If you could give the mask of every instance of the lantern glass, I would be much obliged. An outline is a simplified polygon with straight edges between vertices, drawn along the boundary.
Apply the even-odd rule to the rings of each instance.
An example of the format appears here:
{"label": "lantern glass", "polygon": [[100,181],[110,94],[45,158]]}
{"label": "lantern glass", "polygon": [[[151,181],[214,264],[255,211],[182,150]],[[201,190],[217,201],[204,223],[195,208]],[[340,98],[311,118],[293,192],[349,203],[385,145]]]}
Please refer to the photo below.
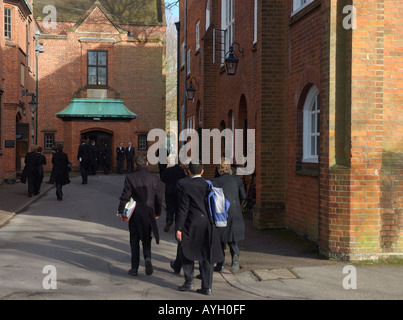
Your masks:
{"label": "lantern glass", "polygon": [[190,82],[188,89],[187,87],[187,92],[188,100],[193,100],[195,95],[196,89],[192,86],[192,82]]}
{"label": "lantern glass", "polygon": [[227,75],[235,75],[236,73],[239,60],[235,57],[233,53],[233,50],[232,47],[228,55],[228,56],[225,60],[225,66]]}
{"label": "lantern glass", "polygon": [[35,113],[37,109],[38,103],[35,98],[35,96],[32,96],[32,100],[29,102],[29,106],[32,113]]}

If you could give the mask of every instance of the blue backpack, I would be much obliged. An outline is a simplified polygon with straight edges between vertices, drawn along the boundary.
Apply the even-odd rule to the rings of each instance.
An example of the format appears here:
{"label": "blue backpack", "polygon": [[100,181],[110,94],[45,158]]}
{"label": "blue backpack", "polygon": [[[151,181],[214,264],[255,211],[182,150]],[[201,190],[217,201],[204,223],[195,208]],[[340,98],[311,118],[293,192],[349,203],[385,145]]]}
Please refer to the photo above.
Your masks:
{"label": "blue backpack", "polygon": [[230,202],[225,198],[224,193],[222,188],[214,187],[211,181],[206,180],[209,186],[209,191],[207,195],[207,203],[208,209],[216,227],[226,227],[227,225],[228,214],[228,210],[230,206]]}

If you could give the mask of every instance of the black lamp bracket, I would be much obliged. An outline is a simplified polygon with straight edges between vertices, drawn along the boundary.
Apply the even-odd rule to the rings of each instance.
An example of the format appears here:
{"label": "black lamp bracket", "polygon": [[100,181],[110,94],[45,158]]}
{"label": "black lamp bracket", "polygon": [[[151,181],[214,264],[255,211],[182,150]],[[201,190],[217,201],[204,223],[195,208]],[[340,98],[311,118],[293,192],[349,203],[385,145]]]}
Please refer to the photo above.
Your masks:
{"label": "black lamp bracket", "polygon": [[235,42],[231,44],[230,49],[226,54],[226,57],[230,52],[234,53],[234,51],[235,45],[236,45],[239,52],[240,53],[242,54],[242,57],[244,57],[244,48],[241,48],[240,44],[237,42]]}

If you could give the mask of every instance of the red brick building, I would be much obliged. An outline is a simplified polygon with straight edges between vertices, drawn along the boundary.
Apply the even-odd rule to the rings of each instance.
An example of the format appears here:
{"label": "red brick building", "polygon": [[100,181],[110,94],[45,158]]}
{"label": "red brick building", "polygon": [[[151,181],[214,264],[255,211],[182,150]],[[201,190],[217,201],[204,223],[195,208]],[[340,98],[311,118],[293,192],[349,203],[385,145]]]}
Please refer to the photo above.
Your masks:
{"label": "red brick building", "polygon": [[24,158],[32,142],[33,119],[29,106],[32,97],[24,96],[22,92],[35,93],[35,61],[34,34],[35,26],[32,8],[32,1],[16,0],[0,0],[0,7],[0,120],[0,182],[6,181],[15,182],[16,178],[16,171],[21,169],[24,165]]}
{"label": "red brick building", "polygon": [[[369,1],[352,1],[306,0],[273,1],[269,0],[180,0],[180,43],[181,47],[179,99],[180,128],[209,129],[255,129],[257,201],[254,211],[254,225],[260,228],[287,227],[317,243],[321,254],[342,259],[373,259],[403,255],[403,127],[401,73],[402,64],[400,27],[403,19],[397,12],[402,9],[402,2],[389,0]],[[239,62],[236,76],[226,75],[223,62],[232,42]],[[185,90],[191,82],[196,91],[193,101],[186,99]],[[207,172],[209,179],[213,176],[214,166],[209,166]]]}
{"label": "red brick building", "polygon": [[34,11],[40,32],[39,41],[43,46],[44,52],[39,54],[38,133],[38,144],[44,146],[45,153],[50,161],[52,145],[62,142],[73,166],[78,167],[77,152],[82,137],[95,140],[101,150],[106,142],[112,148],[112,167],[116,166],[115,148],[122,142],[126,148],[131,140],[136,151],[147,150],[147,132],[154,128],[165,128],[165,72],[164,68],[165,46],[165,14],[163,1],[159,0],[115,2],[86,0],[78,1],[34,1]]}

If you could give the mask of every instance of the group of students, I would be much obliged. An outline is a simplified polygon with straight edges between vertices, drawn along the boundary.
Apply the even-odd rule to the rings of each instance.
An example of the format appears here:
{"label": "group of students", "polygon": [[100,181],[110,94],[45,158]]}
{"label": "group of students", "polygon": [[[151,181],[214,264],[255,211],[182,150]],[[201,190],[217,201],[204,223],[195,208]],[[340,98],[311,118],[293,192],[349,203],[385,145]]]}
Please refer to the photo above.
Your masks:
{"label": "group of students", "polygon": [[[218,169],[219,175],[212,180],[213,185],[222,188],[225,196],[230,203],[227,227],[218,229],[214,224],[206,205],[206,199],[209,189],[209,185],[203,177],[204,170],[202,164],[197,161],[191,162],[187,165],[177,165],[165,169],[161,175],[161,179],[147,170],[148,162],[145,154],[138,154],[135,159],[136,171],[126,176],[122,193],[120,197],[117,215],[123,220],[122,213],[131,196],[137,203],[135,212],[129,222],[130,242],[132,256],[131,267],[128,273],[137,277],[140,259],[140,240],[142,243],[145,266],[145,273],[150,276],[153,272],[151,257],[151,242],[152,233],[159,244],[159,234],[156,221],[161,215],[164,207],[166,207],[166,224],[164,229],[165,233],[175,223],[175,236],[178,243],[176,260],[170,262],[171,269],[178,275],[183,268],[185,282],[177,289],[181,291],[194,291],[194,281],[195,262],[199,262],[201,286],[196,292],[207,295],[212,294],[213,271],[220,271],[224,268],[225,254],[225,248],[228,244],[231,255],[231,272],[235,273],[239,271],[239,261],[240,251],[237,243],[244,238],[245,228],[242,213],[241,202],[246,199],[246,193],[241,179],[232,173],[231,165],[226,159],[222,158]],[[162,205],[164,197],[166,206]]]}
{"label": "group of students", "polygon": [[[20,181],[28,184],[28,197],[39,194],[44,175],[43,166],[47,164],[46,158],[42,153],[42,147],[35,145],[31,147],[31,152],[26,153],[25,161],[25,165]],[[52,157],[52,163],[53,165],[50,178],[48,183],[56,185],[56,195],[58,200],[62,200],[63,195],[62,188],[63,185],[70,183],[69,176],[69,171],[71,166],[67,154],[63,152],[63,144],[58,144],[54,150],[55,151]]]}

